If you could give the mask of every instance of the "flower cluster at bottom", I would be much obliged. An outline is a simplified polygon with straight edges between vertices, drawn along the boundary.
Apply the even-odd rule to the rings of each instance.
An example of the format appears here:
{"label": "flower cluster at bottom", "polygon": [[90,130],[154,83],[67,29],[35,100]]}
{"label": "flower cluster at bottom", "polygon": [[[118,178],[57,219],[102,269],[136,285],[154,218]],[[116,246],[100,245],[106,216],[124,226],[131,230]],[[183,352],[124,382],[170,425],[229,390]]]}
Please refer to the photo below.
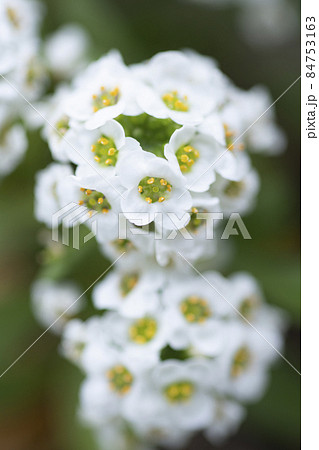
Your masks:
{"label": "flower cluster at bottom", "polygon": [[125,261],[96,285],[93,291],[93,301],[96,308],[104,311],[102,315],[92,317],[86,321],[72,319],[65,325],[61,347],[62,353],[84,371],[85,377],[80,394],[80,411],[82,419],[96,430],[101,442],[101,449],[120,449],[152,448],[156,445],[180,447],[197,431],[202,430],[210,441],[217,443],[236,431],[245,415],[243,403],[258,400],[263,393],[267,382],[269,365],[275,360],[277,354],[269,344],[280,350],[282,346],[282,334],[283,320],[281,313],[264,302],[262,294],[255,280],[247,273],[238,273],[227,279],[213,271],[203,273],[203,277],[190,274],[186,277],[175,270],[155,270],[150,262],[138,265]]}

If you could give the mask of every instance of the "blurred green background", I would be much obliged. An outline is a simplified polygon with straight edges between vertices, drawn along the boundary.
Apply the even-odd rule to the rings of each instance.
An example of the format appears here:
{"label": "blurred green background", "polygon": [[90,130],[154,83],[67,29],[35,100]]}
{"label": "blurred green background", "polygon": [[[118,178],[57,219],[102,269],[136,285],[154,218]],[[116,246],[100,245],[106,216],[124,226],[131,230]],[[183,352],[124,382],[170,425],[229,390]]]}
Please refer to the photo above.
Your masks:
{"label": "blurred green background", "polygon": [[[239,87],[248,88],[261,82],[269,87],[275,99],[299,76],[299,36],[284,45],[259,49],[249,46],[239,37],[236,25],[236,11],[232,9],[217,10],[178,0],[153,1],[149,0],[45,0],[46,12],[43,29],[43,35],[53,31],[62,24],[70,21],[82,24],[91,35],[94,45],[92,57],[97,57],[112,48],[119,48],[127,63],[137,62],[151,56],[158,51],[188,47],[216,58],[222,69]],[[254,157],[254,163],[261,176],[262,185],[257,209],[244,221],[253,238],[250,242],[234,238],[236,245],[236,257],[229,270],[248,270],[259,279],[269,302],[284,308],[289,313],[290,325],[286,341],[286,356],[299,370],[300,364],[299,330],[300,310],[299,186],[300,166],[299,152],[300,132],[299,118],[300,104],[300,86],[298,82],[276,105],[278,121],[287,133],[289,142],[287,151],[280,157]],[[58,355],[58,339],[47,332],[0,380],[0,448],[6,450],[95,450],[95,444],[89,430],[81,427],[76,418],[77,395],[81,376],[78,370]],[[2,213],[0,228],[1,269],[0,292],[0,373],[7,368],[43,331],[36,323],[31,313],[29,287],[38,270],[41,253],[40,226],[33,217],[33,190],[35,172],[50,163],[49,151],[37,132],[30,133],[30,147],[25,159],[13,174],[3,180],[1,187],[0,209]],[[248,416],[239,433],[221,448],[236,450],[300,449],[300,376],[281,359],[272,371],[271,383],[266,395],[261,402],[248,408]],[[92,241],[81,252],[68,249],[59,270],[78,279],[84,290],[107,266]],[[201,437],[197,437],[188,448],[212,448]]]}

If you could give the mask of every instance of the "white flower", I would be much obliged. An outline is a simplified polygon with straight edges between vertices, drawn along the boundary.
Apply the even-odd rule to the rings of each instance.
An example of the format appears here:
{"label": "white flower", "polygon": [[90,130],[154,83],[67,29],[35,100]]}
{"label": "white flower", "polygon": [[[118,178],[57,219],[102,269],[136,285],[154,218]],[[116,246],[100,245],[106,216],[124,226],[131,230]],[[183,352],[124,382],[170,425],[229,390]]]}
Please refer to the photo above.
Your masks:
{"label": "white flower", "polygon": [[257,282],[250,274],[243,272],[239,272],[234,274],[228,279],[231,284],[231,295],[228,299],[237,311],[234,310],[233,315],[238,318],[238,312],[251,323],[255,323],[263,306],[264,300],[263,295]]}
{"label": "white flower", "polygon": [[80,394],[81,402],[81,416],[90,423],[96,425],[100,425],[111,418],[120,415],[126,404],[129,400],[130,396],[134,395],[134,390],[140,376],[145,370],[145,363],[131,355],[130,352],[112,350],[111,348],[105,348],[104,354],[101,352],[94,355],[98,360],[91,357],[92,364],[97,361],[99,370],[92,371],[82,385]]}
{"label": "white flower", "polygon": [[[224,325],[228,338],[224,347],[223,351],[216,360],[216,371],[218,378],[216,385],[221,392],[228,394],[242,401],[256,401],[261,397],[265,390],[268,379],[268,367],[270,362],[274,360],[277,355],[274,349],[270,346],[269,341],[276,349],[281,348],[275,346],[279,343],[279,339],[273,340],[274,330],[266,325],[260,328],[259,323],[256,327],[259,333],[250,326],[239,322],[233,322]],[[277,338],[279,335],[279,330],[277,330]]]}
{"label": "white flower", "polygon": [[224,81],[220,73],[214,64],[210,62],[208,58],[201,57],[191,52],[164,52],[156,55],[146,64],[132,68],[138,76],[143,79],[146,85],[142,88],[137,96],[137,102],[145,112],[158,118],[169,118],[178,123],[188,125],[193,125],[197,124],[220,103],[224,85]]}
{"label": "white flower", "polygon": [[21,54],[19,58],[17,58],[14,69],[6,77],[12,86],[8,85],[7,81],[3,80],[6,84],[9,90],[8,95],[10,94],[11,98],[19,104],[20,102],[25,108],[25,102],[21,97],[21,92],[27,100],[34,102],[43,94],[48,81],[48,75],[44,64],[40,57],[40,42],[37,38],[31,40],[27,40],[21,44]]}
{"label": "white flower", "polygon": [[63,85],[56,92],[51,98],[47,100],[47,105],[45,113],[47,119],[44,123],[42,135],[48,142],[53,158],[61,162],[68,162],[69,160],[67,154],[68,140],[71,132],[70,127],[70,118],[66,113],[66,102],[69,92],[69,88]]}
{"label": "white flower", "polygon": [[133,356],[140,358],[152,357],[159,358],[160,350],[165,347],[167,343],[167,331],[168,325],[165,321],[162,313],[159,309],[138,318],[129,318],[120,316],[119,313],[111,312],[106,315],[107,329],[108,334],[112,339],[115,345],[127,351]]}
{"label": "white flower", "polygon": [[77,127],[73,127],[68,134],[67,139],[67,155],[72,162],[78,165],[76,175],[83,180],[94,178],[100,181],[101,177],[106,178],[112,178],[116,173],[116,169],[117,163],[123,155],[121,150],[125,143],[125,136],[123,128],[118,122],[112,120],[107,122],[100,128],[90,131]]}
{"label": "white flower", "polygon": [[10,116],[6,115],[5,107],[0,109],[0,156],[1,160],[0,169],[0,178],[12,172],[21,161],[27,149],[27,145],[28,145],[26,133],[22,125],[12,122]]}
{"label": "white flower", "polygon": [[89,42],[89,38],[85,30],[77,24],[68,24],[61,27],[46,39],[44,50],[46,61],[51,71],[56,77],[65,79],[70,78],[77,73],[77,71],[81,69],[86,61],[86,55],[88,51]]}
{"label": "white flower", "polygon": [[56,333],[60,333],[69,319],[80,311],[83,306],[83,299],[79,298],[81,294],[80,290],[74,283],[68,282],[59,283],[46,279],[39,279],[33,284],[32,291],[33,310],[40,323],[46,327],[50,327],[50,329]]}
{"label": "white flower", "polygon": [[174,226],[167,213],[175,213],[181,220],[183,217],[186,224],[189,219],[189,214],[186,212],[190,209],[192,200],[189,192],[186,190],[183,176],[174,171],[169,162],[150,153],[142,151],[137,142],[133,139],[127,140],[127,153],[118,166],[118,173],[121,182],[126,189],[121,204],[122,210],[127,219],[136,225],[142,226],[152,222],[156,219],[156,214],[161,212],[164,228],[172,229]]}
{"label": "white flower", "polygon": [[242,179],[237,181],[232,181],[219,177],[211,187],[210,191],[211,195],[216,196],[220,202],[220,209],[225,215],[229,215],[235,212],[241,214],[245,214],[251,211],[255,205],[255,201],[259,190],[260,183],[258,173],[252,168],[249,173]]}
{"label": "white flower", "polygon": [[209,362],[201,359],[191,359],[186,361],[167,360],[158,364],[147,378],[141,380],[126,405],[124,413],[125,417],[138,427],[140,422],[156,430],[156,426],[163,427],[174,426],[178,429],[183,429],[187,431],[194,431],[207,426],[213,413],[214,403],[212,398],[207,394],[212,382],[212,374]]}
{"label": "white flower", "polygon": [[[161,266],[165,266],[174,262],[177,265],[183,264],[185,271],[185,261],[180,254],[190,262],[193,262],[199,259],[211,258],[216,252],[216,240],[212,239],[215,225],[212,214],[218,210],[219,202],[217,198],[211,197],[207,194],[202,193],[199,195],[193,195],[193,205],[190,212],[190,219],[186,227],[176,231],[172,231],[168,230],[163,233],[163,237],[154,241],[155,245],[156,260]],[[201,218],[199,214],[204,214],[205,216]]]}
{"label": "white flower", "polygon": [[211,423],[204,433],[206,437],[212,444],[219,445],[231,434],[234,434],[238,429],[246,414],[245,408],[238,403],[234,401],[226,399],[216,399],[216,406],[213,417]]}
{"label": "white flower", "polygon": [[84,322],[78,319],[72,319],[64,326],[60,350],[62,354],[83,369],[83,359],[85,351],[89,346],[90,349],[92,344],[98,347],[106,345],[109,341],[108,336],[105,330],[105,318],[94,316]]}
{"label": "white flower", "polygon": [[47,167],[36,174],[35,197],[35,217],[41,222],[45,223],[48,227],[52,227],[53,214],[57,212],[61,207],[57,192],[57,186],[60,181],[64,180],[66,176],[71,176],[72,172],[71,166],[63,164],[52,163]]}
{"label": "white flower", "polygon": [[21,56],[24,43],[34,37],[38,31],[38,25],[41,14],[41,6],[38,2],[31,0],[3,0],[0,4],[0,73],[6,73],[11,70],[16,66],[17,61]]}
{"label": "white flower", "polygon": [[[125,251],[125,255],[120,259],[133,258],[139,259],[140,253],[151,258],[154,253],[154,233],[141,227],[137,227],[130,223],[127,227],[127,234],[125,238],[121,238],[119,233],[115,238],[110,236],[109,230],[105,228],[100,228],[97,233],[96,238],[100,246],[102,253],[109,259],[115,259],[122,255]],[[119,225],[116,229],[119,230]]]}
{"label": "white flower", "polygon": [[163,302],[165,306],[165,318],[170,324],[168,331],[168,341],[170,346],[177,350],[190,348],[190,352],[213,356],[222,352],[225,341],[224,325],[221,319],[229,314],[229,306],[222,296],[226,298],[229,296],[229,284],[222,276],[214,272],[207,272],[203,274],[215,288],[214,290],[206,281],[200,277],[188,276],[186,280],[182,277],[178,278],[173,278],[170,286],[163,292]]}
{"label": "white flower", "polygon": [[68,104],[67,112],[71,117],[84,123],[87,129],[94,129],[100,127],[108,121],[122,114],[131,115],[136,115],[143,111],[135,104],[134,95],[136,87],[127,67],[124,64],[119,53],[113,51],[99,60],[89,66],[85,72],[75,81],[75,88],[69,99]]}
{"label": "white flower", "polygon": [[216,168],[214,165],[218,158],[222,156],[224,149],[219,143],[210,136],[198,132],[195,127],[185,126],[174,132],[169,142],[165,147],[164,152],[165,156],[177,172],[181,171],[186,180],[186,187],[190,190],[196,192],[203,192],[208,190],[210,185],[215,181],[215,172]]}
{"label": "white flower", "polygon": [[110,239],[116,239],[118,235],[117,225],[119,201],[118,199],[119,193],[115,179],[109,184],[102,180],[98,181],[95,180],[84,182],[78,177],[74,176],[67,176],[57,184],[57,192],[61,208],[69,206],[68,217],[62,222],[66,226],[72,226],[77,223],[85,223],[91,227],[96,221],[96,233],[103,232],[102,230],[106,229]]}
{"label": "white flower", "polygon": [[244,143],[249,151],[270,154],[277,154],[282,152],[286,146],[286,138],[283,132],[275,123],[275,115],[274,108],[270,108],[272,101],[271,97],[267,89],[261,86],[255,86],[247,92],[233,86],[229,90],[228,95],[229,99],[221,111],[221,117],[226,127],[226,131],[229,135],[229,142],[236,141],[234,147],[237,148]]}
{"label": "white flower", "polygon": [[[238,135],[229,124],[228,119],[232,117],[230,113],[226,115],[227,119],[223,116],[223,109],[222,112],[211,114],[205,118],[205,120],[197,127],[201,132],[209,135],[221,145],[222,151],[217,155],[212,163],[215,171],[222,176],[227,179],[238,181],[246,175],[250,168],[251,163],[248,154],[244,151],[244,146]],[[236,113],[240,114],[240,109]]]}
{"label": "white flower", "polygon": [[160,296],[159,292],[164,282],[163,275],[154,264],[148,264],[145,261],[143,265],[141,260],[135,258],[130,264],[120,265],[120,267],[116,268],[99,283],[95,287],[93,293],[93,302],[97,309],[106,309],[117,310],[121,315],[129,317],[137,318],[146,314],[150,314],[159,307]]}

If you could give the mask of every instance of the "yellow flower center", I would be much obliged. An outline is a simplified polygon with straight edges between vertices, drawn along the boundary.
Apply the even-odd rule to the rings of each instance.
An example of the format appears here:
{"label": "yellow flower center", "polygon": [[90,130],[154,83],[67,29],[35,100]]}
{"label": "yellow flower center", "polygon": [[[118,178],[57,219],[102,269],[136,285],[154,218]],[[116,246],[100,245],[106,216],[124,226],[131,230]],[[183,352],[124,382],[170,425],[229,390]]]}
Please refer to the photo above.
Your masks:
{"label": "yellow flower center", "polygon": [[122,277],[122,278],[120,282],[120,290],[123,297],[124,297],[129,294],[136,285],[138,282],[139,278],[139,274],[137,273],[131,273]]}
{"label": "yellow flower center", "polygon": [[82,197],[78,203],[82,206],[82,205],[86,207],[90,210],[99,212],[104,214],[108,213],[111,208],[110,204],[104,195],[100,192],[94,190],[82,188],[80,188],[80,189],[82,193]]}
{"label": "yellow flower center", "polygon": [[258,300],[255,295],[254,297],[252,294],[252,296],[245,298],[241,303],[239,307],[239,312],[247,319],[251,319],[258,305]]}
{"label": "yellow flower center", "polygon": [[168,181],[163,178],[153,177],[144,177],[140,182],[138,188],[139,193],[144,199],[149,204],[157,202],[162,202],[169,198],[169,194],[172,188]]}
{"label": "yellow flower center", "polygon": [[129,328],[129,335],[132,341],[138,344],[143,344],[147,343],[153,339],[157,331],[157,324],[156,320],[150,317],[145,317],[135,321]]}
{"label": "yellow flower center", "polygon": [[100,86],[100,93],[92,95],[92,104],[93,112],[95,112],[103,108],[117,104],[120,94],[119,88],[117,87],[111,90],[107,90],[104,86]]}
{"label": "yellow flower center", "polygon": [[121,365],[116,365],[108,371],[106,375],[110,385],[111,389],[120,395],[127,394],[131,388],[133,381],[133,376],[129,370],[125,366]]}
{"label": "yellow flower center", "polygon": [[248,368],[251,361],[251,355],[247,347],[242,347],[237,350],[237,351],[234,356],[231,368],[231,376],[232,378],[236,378],[239,376]]}
{"label": "yellow flower center", "polygon": [[91,151],[95,154],[94,159],[97,163],[103,167],[108,166],[115,166],[117,161],[118,155],[118,151],[114,142],[112,138],[101,135],[97,142],[91,146]]}
{"label": "yellow flower center", "polygon": [[185,173],[189,172],[192,168],[193,164],[197,161],[200,156],[200,155],[199,151],[190,145],[185,145],[187,146],[182,146],[177,150],[175,154],[177,158],[181,171]]}
{"label": "yellow flower center", "polygon": [[55,123],[55,127],[58,131],[61,136],[61,133],[64,137],[65,133],[69,130],[69,117],[65,115],[64,115]]}
{"label": "yellow flower center", "polygon": [[9,7],[6,10],[7,16],[9,20],[16,29],[18,29],[20,25],[19,17],[18,16],[16,12],[13,8]]}
{"label": "yellow flower center", "polygon": [[212,316],[212,312],[211,311],[207,301],[195,295],[193,295],[184,299],[180,304],[180,310],[184,316],[187,321],[191,323],[202,323]]}
{"label": "yellow flower center", "polygon": [[182,96],[178,95],[178,91],[172,91],[165,93],[162,97],[162,99],[166,106],[170,109],[176,111],[187,112],[189,109],[188,99],[186,95]]}
{"label": "yellow flower center", "polygon": [[234,141],[235,133],[231,130],[230,129],[227,124],[224,124],[224,128],[226,145],[227,149],[231,151],[236,150],[234,149],[242,150],[244,149],[244,145],[241,143],[239,143],[236,147]]}
{"label": "yellow flower center", "polygon": [[188,381],[179,381],[181,382],[172,383],[165,387],[164,392],[164,393],[166,397],[169,401],[171,403],[182,403],[188,401],[192,396],[194,392],[194,384]]}
{"label": "yellow flower center", "polygon": [[235,198],[239,196],[242,192],[245,187],[245,183],[242,181],[230,181],[226,186],[224,189],[224,194],[232,198]]}

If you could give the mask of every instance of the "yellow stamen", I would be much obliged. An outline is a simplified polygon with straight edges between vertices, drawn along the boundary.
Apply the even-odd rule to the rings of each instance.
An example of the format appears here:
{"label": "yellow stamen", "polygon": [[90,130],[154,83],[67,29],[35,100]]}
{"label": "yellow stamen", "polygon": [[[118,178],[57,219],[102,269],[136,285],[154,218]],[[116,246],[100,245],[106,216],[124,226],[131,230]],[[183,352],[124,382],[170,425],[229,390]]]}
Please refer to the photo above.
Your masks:
{"label": "yellow stamen", "polygon": [[152,203],[152,199],[150,197],[146,197],[145,200],[147,202],[150,204]]}
{"label": "yellow stamen", "polygon": [[116,150],[114,149],[116,148],[110,148],[108,151],[108,155],[113,156]]}
{"label": "yellow stamen", "polygon": [[181,158],[180,158],[183,163],[184,161],[184,163],[188,161],[189,159],[189,157],[188,156],[184,154],[185,155],[181,155]]}
{"label": "yellow stamen", "polygon": [[154,177],[150,178],[147,180],[147,184],[153,184],[154,182],[154,178],[152,178]]}
{"label": "yellow stamen", "polygon": [[143,191],[143,187],[142,186],[138,186],[138,190],[141,194]]}
{"label": "yellow stamen", "polygon": [[160,182],[160,184],[164,186],[165,185],[167,185],[167,181],[165,179],[161,179]]}
{"label": "yellow stamen", "polygon": [[116,87],[110,92],[110,95],[115,97],[116,96],[119,94],[119,89],[120,88]]}
{"label": "yellow stamen", "polygon": [[104,199],[101,197],[98,199],[98,204],[102,204]]}
{"label": "yellow stamen", "polygon": [[105,138],[103,137],[102,137],[98,140],[98,144],[99,143],[103,145],[107,145],[109,141]]}
{"label": "yellow stamen", "polygon": [[165,197],[161,197],[157,200],[160,202],[163,202],[165,199]]}

